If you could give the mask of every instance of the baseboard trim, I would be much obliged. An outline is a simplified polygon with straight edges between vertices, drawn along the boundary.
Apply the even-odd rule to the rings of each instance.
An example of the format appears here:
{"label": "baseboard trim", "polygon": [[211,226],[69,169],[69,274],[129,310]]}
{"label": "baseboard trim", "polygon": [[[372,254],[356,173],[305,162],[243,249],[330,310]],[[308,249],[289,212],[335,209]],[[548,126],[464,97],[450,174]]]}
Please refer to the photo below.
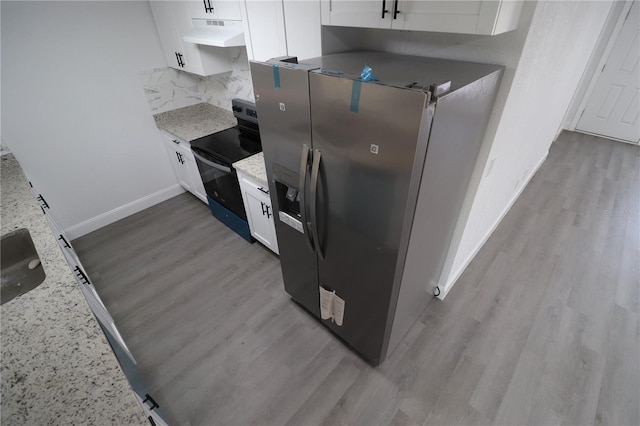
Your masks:
{"label": "baseboard trim", "polygon": [[64,230],[70,240],[77,238],[133,214],[185,192],[182,186],[176,184],[116,208],[75,225],[69,227]]}
{"label": "baseboard trim", "polygon": [[457,281],[477,254],[481,249],[509,211],[521,194],[528,185],[533,176],[534,176],[545,161],[548,155],[548,150],[526,178],[521,186],[491,226],[483,237],[470,253],[458,269],[454,273],[450,274],[444,286],[440,286],[441,293],[437,297],[443,301],[444,299]]}

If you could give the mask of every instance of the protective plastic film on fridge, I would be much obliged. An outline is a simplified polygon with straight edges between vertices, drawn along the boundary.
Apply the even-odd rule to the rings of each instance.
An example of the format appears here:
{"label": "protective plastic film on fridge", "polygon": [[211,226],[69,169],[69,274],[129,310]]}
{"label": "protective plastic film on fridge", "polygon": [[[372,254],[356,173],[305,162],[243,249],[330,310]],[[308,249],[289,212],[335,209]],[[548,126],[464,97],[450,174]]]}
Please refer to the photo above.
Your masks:
{"label": "protective plastic film on fridge", "polygon": [[[261,137],[274,210],[285,291],[374,366],[380,364],[396,346],[420,316],[436,284],[471,177],[502,74],[500,66],[371,52],[347,52],[296,62],[289,59],[250,63],[260,124]],[[365,65],[372,68],[375,81],[362,81],[360,73]]]}

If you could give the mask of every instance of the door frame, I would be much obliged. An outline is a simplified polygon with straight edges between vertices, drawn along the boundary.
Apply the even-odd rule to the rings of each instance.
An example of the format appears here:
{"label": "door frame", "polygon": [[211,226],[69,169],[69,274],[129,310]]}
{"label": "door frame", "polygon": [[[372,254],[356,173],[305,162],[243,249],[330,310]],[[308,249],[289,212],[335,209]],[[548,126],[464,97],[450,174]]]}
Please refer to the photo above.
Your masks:
{"label": "door frame", "polygon": [[[627,16],[630,12],[634,0],[626,0],[622,6],[618,14],[615,13],[614,9],[611,9],[610,16],[606,19],[610,22],[604,24],[606,28],[611,21],[615,21],[615,25],[607,39],[606,34],[601,34],[601,38],[597,43],[594,49],[594,53],[598,51],[604,44],[605,47],[597,61],[596,66],[592,68],[590,76],[583,75],[580,86],[584,87],[585,81],[589,82],[574,113],[569,124],[564,127],[571,131],[577,131],[576,128],[579,121],[595,88],[596,84],[601,72],[607,61],[615,43],[621,31]],[[607,138],[635,145],[635,143],[625,140],[608,137]],[[592,67],[592,64],[596,62],[596,58],[592,57],[586,70]],[[583,134],[588,132],[579,131]],[[574,103],[578,100],[574,98]],[[558,133],[562,132],[562,127]]]}

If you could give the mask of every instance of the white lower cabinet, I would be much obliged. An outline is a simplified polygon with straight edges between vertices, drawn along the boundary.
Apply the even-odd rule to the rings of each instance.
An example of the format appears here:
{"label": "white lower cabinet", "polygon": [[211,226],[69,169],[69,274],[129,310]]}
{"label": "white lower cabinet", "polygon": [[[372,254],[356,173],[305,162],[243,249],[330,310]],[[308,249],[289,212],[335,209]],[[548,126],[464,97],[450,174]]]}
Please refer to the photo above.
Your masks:
{"label": "white lower cabinet", "polygon": [[263,185],[241,171],[237,170],[238,179],[242,193],[245,209],[251,233],[253,237],[275,253],[279,254],[274,222],[273,211],[269,194],[268,187]]}
{"label": "white lower cabinet", "polygon": [[169,157],[171,163],[179,183],[187,190],[207,204],[206,192],[189,143],[181,140],[166,133],[162,132],[164,141]]}

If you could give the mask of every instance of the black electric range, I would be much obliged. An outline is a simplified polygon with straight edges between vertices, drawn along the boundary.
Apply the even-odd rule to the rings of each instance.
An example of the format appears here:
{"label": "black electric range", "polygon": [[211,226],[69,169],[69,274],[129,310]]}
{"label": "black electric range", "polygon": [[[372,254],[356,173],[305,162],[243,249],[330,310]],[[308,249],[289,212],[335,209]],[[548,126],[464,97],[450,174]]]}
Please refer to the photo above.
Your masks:
{"label": "black electric range", "polygon": [[247,221],[241,192],[233,163],[262,151],[256,109],[253,103],[235,98],[232,102],[233,112],[238,121],[237,126],[192,141],[191,146],[206,192],[212,214],[248,241],[253,242]]}

